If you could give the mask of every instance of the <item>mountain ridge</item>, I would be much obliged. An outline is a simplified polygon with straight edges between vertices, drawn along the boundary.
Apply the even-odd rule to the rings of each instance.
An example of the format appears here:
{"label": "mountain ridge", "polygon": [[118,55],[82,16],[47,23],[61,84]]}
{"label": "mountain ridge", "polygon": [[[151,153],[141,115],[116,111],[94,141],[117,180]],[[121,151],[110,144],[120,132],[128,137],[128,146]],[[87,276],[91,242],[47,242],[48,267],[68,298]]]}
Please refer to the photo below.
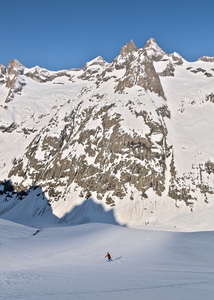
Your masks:
{"label": "mountain ridge", "polygon": [[[177,211],[194,212],[196,205],[213,207],[214,179],[214,159],[212,149],[212,138],[213,134],[212,123],[214,93],[213,88],[214,64],[211,59],[201,59],[192,63],[186,61],[177,53],[167,54],[158,46],[154,39],[150,39],[143,48],[137,49],[132,40],[126,44],[112,63],[108,63],[100,56],[85,64],[84,68],[58,71],[50,71],[37,67],[27,69],[16,60],[9,62],[7,68],[1,66],[0,105],[0,138],[3,146],[0,153],[1,185],[7,180],[11,180],[17,192],[40,185],[55,214],[61,217],[83,202],[92,197],[96,203],[101,203],[106,210],[113,209],[118,222],[125,224],[138,223],[147,223],[164,217],[164,207],[168,205]],[[5,198],[2,194],[2,206]]]}

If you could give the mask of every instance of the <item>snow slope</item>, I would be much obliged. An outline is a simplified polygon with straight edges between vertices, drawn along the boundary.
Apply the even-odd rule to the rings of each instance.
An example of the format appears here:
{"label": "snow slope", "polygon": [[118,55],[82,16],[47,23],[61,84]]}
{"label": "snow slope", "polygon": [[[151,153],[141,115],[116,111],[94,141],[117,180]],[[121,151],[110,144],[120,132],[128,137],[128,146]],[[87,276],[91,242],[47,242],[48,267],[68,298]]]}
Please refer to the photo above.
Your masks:
{"label": "snow slope", "polygon": [[[0,294],[0,300],[10,300],[14,299],[27,300],[51,300],[106,299],[124,300],[133,299],[137,300],[146,299],[164,300],[166,299],[182,300],[196,299],[194,300],[212,299],[214,291],[214,253],[214,239],[213,232],[193,232],[159,231],[135,229],[108,224],[95,223],[68,227],[42,228],[35,236],[36,229],[28,227],[0,219],[0,283],[1,287]],[[105,261],[104,257],[109,250],[114,260],[110,263]]]}

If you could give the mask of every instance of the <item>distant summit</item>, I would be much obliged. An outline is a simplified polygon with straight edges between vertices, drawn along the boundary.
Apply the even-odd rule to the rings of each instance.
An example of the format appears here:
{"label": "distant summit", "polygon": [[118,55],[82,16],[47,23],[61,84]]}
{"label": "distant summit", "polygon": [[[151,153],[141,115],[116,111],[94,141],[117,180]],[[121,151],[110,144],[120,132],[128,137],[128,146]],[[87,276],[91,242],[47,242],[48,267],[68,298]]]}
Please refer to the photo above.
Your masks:
{"label": "distant summit", "polygon": [[120,52],[120,54],[122,57],[126,54],[131,53],[134,51],[137,51],[138,50],[135,45],[133,41],[132,40],[124,46],[122,48]]}
{"label": "distant summit", "polygon": [[210,62],[214,62],[214,55],[213,57],[203,56],[197,60],[199,61]]}

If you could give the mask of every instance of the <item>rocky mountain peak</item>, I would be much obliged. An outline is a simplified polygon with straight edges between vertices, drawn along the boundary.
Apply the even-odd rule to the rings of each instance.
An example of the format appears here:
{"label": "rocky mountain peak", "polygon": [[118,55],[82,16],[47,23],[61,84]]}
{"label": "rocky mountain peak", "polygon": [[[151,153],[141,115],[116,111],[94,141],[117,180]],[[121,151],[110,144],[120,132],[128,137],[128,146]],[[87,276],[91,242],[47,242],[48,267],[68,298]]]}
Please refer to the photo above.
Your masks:
{"label": "rocky mountain peak", "polygon": [[0,63],[0,72],[4,74],[6,73],[6,67]]}
{"label": "rocky mountain peak", "polygon": [[144,48],[159,47],[157,44],[156,40],[154,38],[150,38],[146,43],[146,44]]}
{"label": "rocky mountain peak", "polygon": [[22,74],[24,70],[25,67],[16,59],[12,60],[7,64],[7,71],[9,75],[12,74],[19,73],[17,74]]}
{"label": "rocky mountain peak", "polygon": [[214,62],[214,56],[212,57],[207,56],[204,56],[200,57],[197,61],[211,62]]}
{"label": "rocky mountain peak", "polygon": [[154,39],[150,39],[147,43],[146,47],[138,50],[132,40],[124,46],[122,48],[120,54],[113,62],[114,66],[116,70],[122,69],[126,70],[124,75],[118,82],[115,92],[123,93],[125,88],[131,88],[135,85],[139,86],[145,89],[155,93],[161,97],[166,100],[161,84],[159,77],[153,65],[153,61],[161,60],[165,53],[159,48]]}
{"label": "rocky mountain peak", "polygon": [[14,93],[18,93],[21,92],[22,88],[25,84],[22,78],[19,78],[19,75],[22,75],[24,72],[25,67],[16,59],[12,60],[7,64],[7,71],[6,86],[9,90],[9,92],[5,102],[9,102],[13,100],[14,96]]}
{"label": "rocky mountain peak", "polygon": [[107,62],[100,56],[99,56],[94,59],[86,63],[83,68],[84,71],[88,69],[87,68],[91,66],[95,66],[95,65],[103,67]]}
{"label": "rocky mountain peak", "polygon": [[182,65],[184,61],[182,57],[179,53],[173,52],[175,53],[170,54],[170,56],[175,64],[180,65]]}
{"label": "rocky mountain peak", "polygon": [[95,65],[96,64],[101,65],[101,66],[105,64],[106,62],[103,58],[102,56],[99,56],[97,57],[89,63],[91,64],[89,65]]}
{"label": "rocky mountain peak", "polygon": [[132,53],[134,51],[138,51],[138,50],[133,41],[132,39],[131,41],[126,44],[126,45],[121,48],[120,54],[123,58],[126,54]]}
{"label": "rocky mountain peak", "polygon": [[6,81],[5,77],[6,73],[6,67],[4,65],[0,64],[0,85],[4,84]]}
{"label": "rocky mountain peak", "polygon": [[146,44],[143,49],[146,53],[146,55],[153,59],[153,60],[158,61],[162,59],[165,54],[166,56],[166,54],[158,45],[155,40],[156,39],[150,38],[146,43]]}

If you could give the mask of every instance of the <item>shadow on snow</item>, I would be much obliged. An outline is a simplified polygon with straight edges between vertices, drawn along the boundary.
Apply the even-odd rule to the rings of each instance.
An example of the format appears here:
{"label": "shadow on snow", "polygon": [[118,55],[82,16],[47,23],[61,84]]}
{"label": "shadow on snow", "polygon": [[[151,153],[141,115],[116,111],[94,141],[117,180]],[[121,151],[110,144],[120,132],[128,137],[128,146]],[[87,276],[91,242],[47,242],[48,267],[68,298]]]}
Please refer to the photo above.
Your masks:
{"label": "shadow on snow", "polygon": [[7,180],[7,181],[0,183],[0,218],[9,220],[18,223],[29,226],[37,227],[62,225],[63,226],[84,224],[87,223],[102,223],[120,225],[115,219],[113,209],[105,211],[102,205],[94,202],[92,198],[85,200],[81,205],[77,205],[68,213],[66,213],[61,219],[54,215],[50,204],[40,186],[35,186],[25,191],[16,192],[11,181]]}

